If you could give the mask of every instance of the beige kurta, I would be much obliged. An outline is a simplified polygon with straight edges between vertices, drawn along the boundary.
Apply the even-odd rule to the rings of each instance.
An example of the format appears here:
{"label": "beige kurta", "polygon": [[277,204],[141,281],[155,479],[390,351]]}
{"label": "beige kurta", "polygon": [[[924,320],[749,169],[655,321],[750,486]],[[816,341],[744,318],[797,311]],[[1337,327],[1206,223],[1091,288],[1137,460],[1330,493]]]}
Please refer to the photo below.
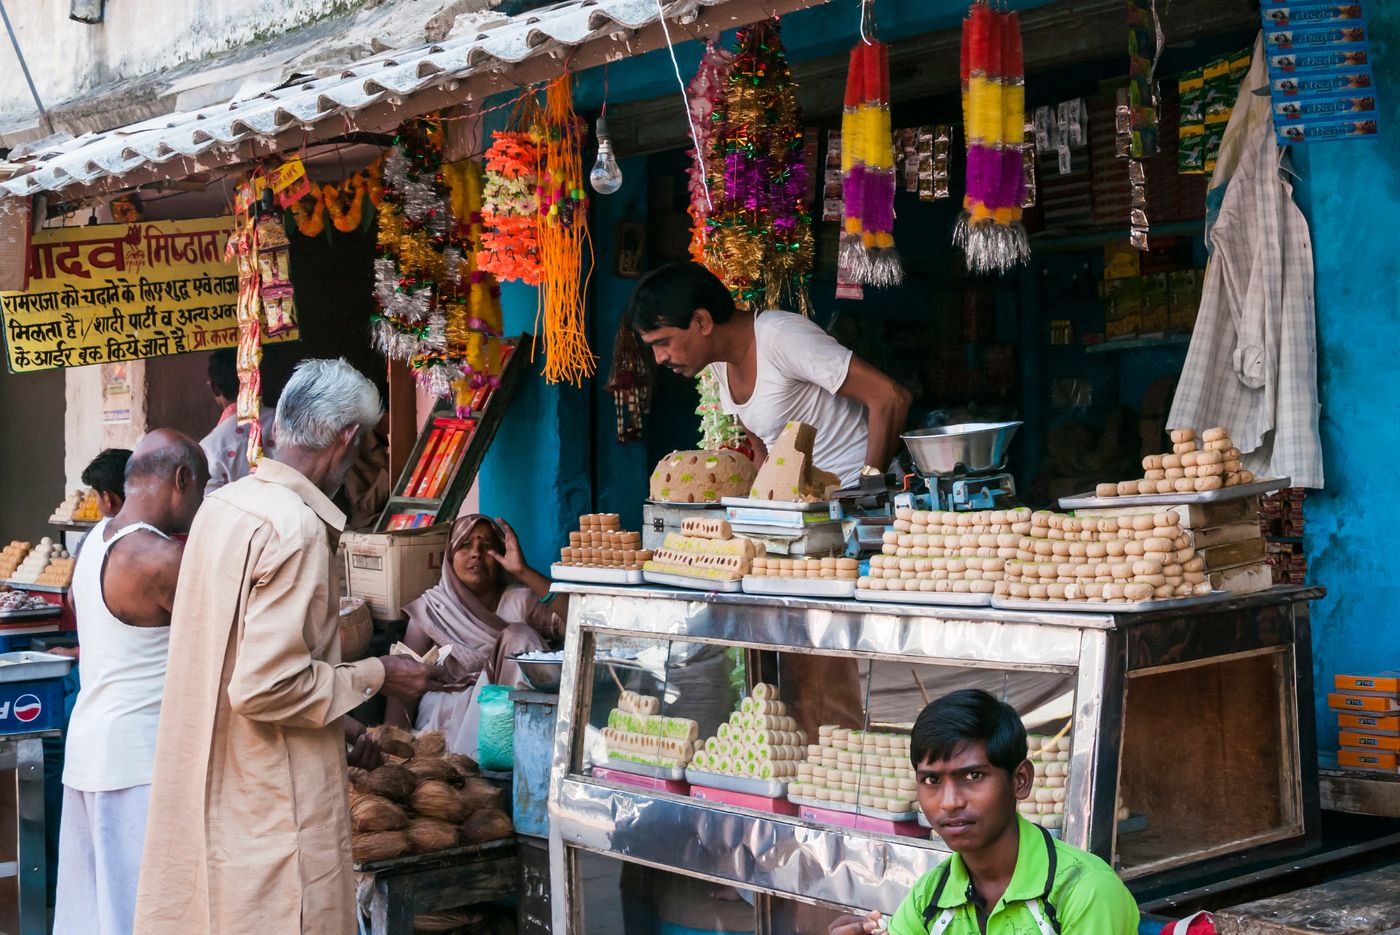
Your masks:
{"label": "beige kurta", "polygon": [[332,558],[345,517],[305,476],[270,459],[253,475],[226,486],[207,498],[197,516],[185,552],[172,617],[169,665],[162,710],[135,928],[137,935],[284,935],[349,935],[355,928],[342,716],[381,687],[384,667],[377,659],[340,664],[338,627],[338,573]]}

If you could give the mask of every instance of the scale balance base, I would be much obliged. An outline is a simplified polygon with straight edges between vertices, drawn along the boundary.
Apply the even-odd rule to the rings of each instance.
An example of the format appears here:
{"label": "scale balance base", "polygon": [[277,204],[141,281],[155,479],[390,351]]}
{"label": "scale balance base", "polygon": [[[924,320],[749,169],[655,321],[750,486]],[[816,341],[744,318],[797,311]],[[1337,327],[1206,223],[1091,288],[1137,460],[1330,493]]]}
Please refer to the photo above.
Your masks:
{"label": "scale balance base", "polygon": [[1014,479],[1009,472],[997,472],[989,474],[937,476],[911,475],[905,491],[896,496],[896,507],[907,507],[919,510],[936,510],[961,512],[1010,509],[1019,506]]}

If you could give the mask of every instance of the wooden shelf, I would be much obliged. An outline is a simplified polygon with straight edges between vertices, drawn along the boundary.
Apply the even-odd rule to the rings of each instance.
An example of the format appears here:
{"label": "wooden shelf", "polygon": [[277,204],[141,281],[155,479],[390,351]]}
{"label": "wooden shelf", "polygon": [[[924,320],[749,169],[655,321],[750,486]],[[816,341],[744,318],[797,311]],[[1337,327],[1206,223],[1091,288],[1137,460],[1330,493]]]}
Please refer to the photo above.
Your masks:
{"label": "wooden shelf", "polygon": [[[1129,240],[1129,232],[1127,228],[1114,227],[1110,228],[1095,228],[1078,231],[1044,231],[1029,237],[1033,257],[1036,253],[1064,253],[1090,250],[1112,242]],[[1152,225],[1149,234],[1149,244],[1153,237],[1204,236],[1204,219],[1186,221],[1170,222]]]}
{"label": "wooden shelf", "polygon": [[1377,771],[1331,768],[1321,768],[1319,772],[1321,806],[1326,810],[1375,816],[1400,817],[1400,774]]}
{"label": "wooden shelf", "polygon": [[1085,346],[1085,352],[1095,354],[1135,350],[1165,349],[1189,346],[1191,336],[1187,334],[1170,334],[1157,337],[1121,339]]}

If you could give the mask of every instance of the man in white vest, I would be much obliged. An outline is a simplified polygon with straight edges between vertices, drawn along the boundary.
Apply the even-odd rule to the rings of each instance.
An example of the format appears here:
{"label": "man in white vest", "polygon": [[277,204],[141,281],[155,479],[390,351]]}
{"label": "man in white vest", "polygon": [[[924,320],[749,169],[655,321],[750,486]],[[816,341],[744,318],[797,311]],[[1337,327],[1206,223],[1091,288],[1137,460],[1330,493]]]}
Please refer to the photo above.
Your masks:
{"label": "man in white vest", "polygon": [[54,935],[126,935],[132,931],[170,630],[170,618],[184,546],[173,537],[189,531],[209,477],[205,455],[194,440],[171,430],[155,430],[144,437],[132,453],[125,472],[125,501],[116,515],[99,523],[85,539],[75,567],[72,589],[82,661],[82,685],[68,728],[63,779],[64,785]]}

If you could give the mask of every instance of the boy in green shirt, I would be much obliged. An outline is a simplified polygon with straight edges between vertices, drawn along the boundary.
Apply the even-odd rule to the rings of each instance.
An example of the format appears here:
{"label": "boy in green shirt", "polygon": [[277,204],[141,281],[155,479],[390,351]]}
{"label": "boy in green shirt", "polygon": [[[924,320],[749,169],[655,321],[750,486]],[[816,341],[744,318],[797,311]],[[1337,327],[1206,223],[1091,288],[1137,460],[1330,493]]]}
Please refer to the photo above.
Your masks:
{"label": "boy in green shirt", "polygon": [[1017,813],[1017,802],[1029,796],[1035,771],[1027,758],[1027,734],[1016,710],[983,690],[962,690],[933,701],[921,713],[912,730],[911,758],[917,774],[921,810],[954,855],[918,881],[892,919],[885,920],[877,910],[864,917],[844,915],[831,924],[828,935],[858,935],[887,931],[892,935],[1137,935],[1138,911],[1134,900],[1112,869],[1097,857],[1055,839]]}

